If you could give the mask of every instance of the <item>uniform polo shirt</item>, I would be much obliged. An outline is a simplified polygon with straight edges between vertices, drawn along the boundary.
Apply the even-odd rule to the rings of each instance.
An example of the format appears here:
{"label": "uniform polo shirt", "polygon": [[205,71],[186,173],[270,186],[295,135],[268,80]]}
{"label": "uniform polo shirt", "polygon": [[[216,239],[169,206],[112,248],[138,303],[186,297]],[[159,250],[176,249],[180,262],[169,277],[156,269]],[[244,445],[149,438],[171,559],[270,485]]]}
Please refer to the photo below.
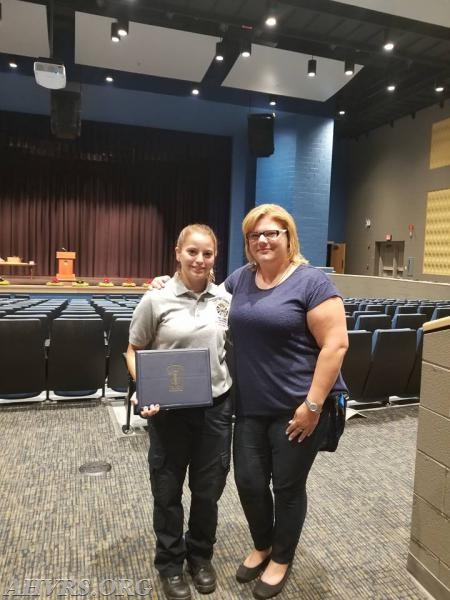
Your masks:
{"label": "uniform polo shirt", "polygon": [[231,297],[226,291],[211,282],[202,293],[195,293],[187,288],[176,274],[161,290],[151,290],[144,295],[134,312],[130,327],[129,340],[131,344],[140,348],[155,349],[209,348],[210,356],[213,398],[225,393],[231,387],[231,380],[225,360],[225,344],[228,328],[228,314]]}

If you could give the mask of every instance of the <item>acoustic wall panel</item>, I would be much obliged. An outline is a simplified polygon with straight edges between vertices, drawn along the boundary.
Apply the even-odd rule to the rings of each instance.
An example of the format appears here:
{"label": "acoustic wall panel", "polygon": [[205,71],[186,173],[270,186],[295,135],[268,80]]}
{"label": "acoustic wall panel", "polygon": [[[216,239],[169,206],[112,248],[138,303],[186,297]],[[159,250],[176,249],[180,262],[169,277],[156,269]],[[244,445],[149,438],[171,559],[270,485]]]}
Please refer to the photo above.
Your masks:
{"label": "acoustic wall panel", "polygon": [[434,191],[428,193],[425,233],[423,273],[438,275],[450,275],[450,189]]}
{"label": "acoustic wall panel", "polygon": [[450,165],[450,118],[434,123],[432,127],[432,131],[430,155],[430,169],[440,168],[441,167]]}

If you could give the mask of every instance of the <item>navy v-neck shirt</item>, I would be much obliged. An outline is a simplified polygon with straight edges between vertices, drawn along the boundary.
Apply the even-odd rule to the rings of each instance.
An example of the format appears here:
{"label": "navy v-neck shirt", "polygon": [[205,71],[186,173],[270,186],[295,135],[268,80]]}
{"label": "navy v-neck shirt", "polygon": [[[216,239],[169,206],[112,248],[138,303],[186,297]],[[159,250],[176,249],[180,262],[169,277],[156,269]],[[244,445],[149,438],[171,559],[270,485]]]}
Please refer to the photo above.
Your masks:
{"label": "navy v-neck shirt", "polygon": [[[288,278],[273,288],[265,290],[257,288],[255,281],[255,272],[247,265],[232,273],[225,281],[225,288],[233,295],[229,316],[229,322],[233,344],[234,370],[236,393],[236,415],[241,416],[271,416],[283,414],[291,414],[306,397],[310,387],[318,355],[320,350],[306,323],[306,313],[327,299],[340,295],[334,284],[324,272],[309,265],[300,265]],[[330,393],[346,391],[345,385],[340,374]]]}

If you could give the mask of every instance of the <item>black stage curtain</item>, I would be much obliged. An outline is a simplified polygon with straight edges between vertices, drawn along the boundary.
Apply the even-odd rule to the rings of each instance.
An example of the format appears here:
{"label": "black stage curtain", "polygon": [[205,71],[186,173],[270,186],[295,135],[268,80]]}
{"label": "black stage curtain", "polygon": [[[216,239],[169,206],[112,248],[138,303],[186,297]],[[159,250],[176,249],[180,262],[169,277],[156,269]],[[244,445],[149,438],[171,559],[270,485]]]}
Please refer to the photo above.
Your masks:
{"label": "black stage curtain", "polygon": [[75,271],[78,277],[124,277],[147,278],[163,273],[172,273],[174,268],[174,247],[178,231],[187,224],[195,222],[207,223],[213,228],[219,238],[219,257],[216,270],[219,282],[225,276],[227,263],[230,192],[231,138],[102,123],[82,122],[82,136],[76,140],[59,140],[50,135],[49,117],[0,112],[0,256],[20,256],[24,261],[35,260],[37,276],[56,273],[55,251],[65,248],[76,253]]}

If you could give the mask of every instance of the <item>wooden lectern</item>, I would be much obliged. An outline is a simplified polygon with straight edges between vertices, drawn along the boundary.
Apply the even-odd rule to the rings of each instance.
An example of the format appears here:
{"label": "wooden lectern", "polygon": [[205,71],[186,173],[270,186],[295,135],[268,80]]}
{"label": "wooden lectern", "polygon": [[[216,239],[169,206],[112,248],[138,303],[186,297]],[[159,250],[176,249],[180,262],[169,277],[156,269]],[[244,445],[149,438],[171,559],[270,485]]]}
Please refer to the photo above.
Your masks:
{"label": "wooden lectern", "polygon": [[56,257],[58,261],[58,271],[56,277],[60,280],[75,280],[75,275],[73,271],[73,262],[76,257],[76,253],[68,251],[56,251]]}

